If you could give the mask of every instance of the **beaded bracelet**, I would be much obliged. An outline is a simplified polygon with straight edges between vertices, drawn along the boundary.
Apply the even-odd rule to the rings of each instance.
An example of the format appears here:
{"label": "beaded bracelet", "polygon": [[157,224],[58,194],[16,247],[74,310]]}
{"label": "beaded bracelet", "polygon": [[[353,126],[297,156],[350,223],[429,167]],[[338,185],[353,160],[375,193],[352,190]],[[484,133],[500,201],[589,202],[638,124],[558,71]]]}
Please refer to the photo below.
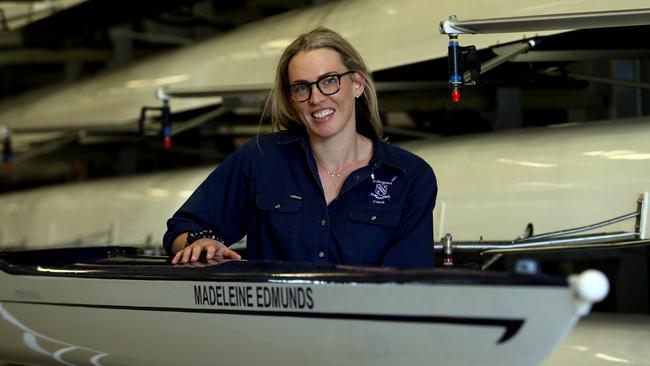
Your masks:
{"label": "beaded bracelet", "polygon": [[187,247],[194,243],[196,241],[203,238],[207,238],[218,241],[223,242],[223,240],[215,234],[212,230],[207,229],[205,230],[189,232],[188,231],[187,239],[187,243],[186,241],[185,247]]}

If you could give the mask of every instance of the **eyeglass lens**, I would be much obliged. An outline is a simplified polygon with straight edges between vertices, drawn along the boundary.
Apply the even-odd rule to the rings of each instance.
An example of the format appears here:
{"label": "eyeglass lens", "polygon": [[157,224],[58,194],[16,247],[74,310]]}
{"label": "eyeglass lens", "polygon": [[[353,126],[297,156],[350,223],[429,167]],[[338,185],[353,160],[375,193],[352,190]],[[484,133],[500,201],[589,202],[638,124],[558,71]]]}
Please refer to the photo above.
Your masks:
{"label": "eyeglass lens", "polygon": [[343,74],[337,74],[327,75],[319,79],[315,82],[309,83],[303,83],[295,84],[290,87],[290,93],[293,100],[297,102],[302,102],[311,98],[312,86],[314,83],[323,95],[332,95],[340,90],[340,80],[342,76],[352,73],[352,71],[349,71]]}

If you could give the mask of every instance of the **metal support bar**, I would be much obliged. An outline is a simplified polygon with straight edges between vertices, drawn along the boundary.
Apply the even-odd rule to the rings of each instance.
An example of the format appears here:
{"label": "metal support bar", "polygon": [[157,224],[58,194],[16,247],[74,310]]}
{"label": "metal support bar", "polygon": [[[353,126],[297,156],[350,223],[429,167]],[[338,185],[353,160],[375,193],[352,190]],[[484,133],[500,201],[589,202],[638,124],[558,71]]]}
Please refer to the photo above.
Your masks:
{"label": "metal support bar", "polygon": [[187,130],[195,128],[223,115],[228,111],[226,108],[220,107],[212,111],[205,113],[190,120],[175,128],[170,136],[174,136]]}
{"label": "metal support bar", "polygon": [[160,111],[161,114],[159,118],[161,122],[161,127],[160,132],[164,139],[164,145],[166,149],[172,148],[172,143],[171,138],[172,134],[171,119],[171,113],[168,96],[165,92],[164,88],[160,88],[156,90],[156,98],[162,101],[162,107],[142,107],[138,124],[139,128],[139,132],[142,136],[144,133],[144,126],[146,119],[146,115],[148,111]]}
{"label": "metal support bar", "polygon": [[469,20],[465,21],[452,19],[441,21],[439,29],[441,34],[474,34],[520,32],[552,30],[563,30],[593,28],[604,28],[626,26],[646,25],[650,24],[650,9],[635,9],[616,11],[609,11],[582,13],[554,14],[548,15]]}
{"label": "metal support bar", "polygon": [[649,192],[646,192],[641,195],[640,201],[641,201],[639,210],[640,212],[638,230],[640,239],[649,239],[648,227],[650,219],[650,201]]}
{"label": "metal support bar", "polygon": [[637,240],[635,241],[606,242],[600,243],[582,243],[572,244],[550,245],[532,248],[495,249],[487,250],[481,254],[503,254],[526,253],[574,250],[613,249],[619,249],[637,247],[645,247],[650,245],[650,240]]}
{"label": "metal support bar", "polygon": [[[520,42],[511,45],[499,47],[493,51],[499,55],[481,64],[480,75],[506,62],[510,61],[516,57],[527,52],[532,48],[536,46],[537,41],[533,39]],[[467,71],[463,74],[463,80],[471,80],[471,72]]]}
{"label": "metal support bar", "polygon": [[[455,242],[453,246],[453,251],[468,252],[497,253],[506,250],[517,249],[526,250],[539,249],[547,246],[580,245],[584,246],[596,243],[629,240],[638,238],[638,233],[626,232],[615,232],[617,233],[595,234],[536,241],[532,242],[504,241],[505,242]],[[434,245],[435,250],[443,250],[443,245]]]}
{"label": "metal support bar", "polygon": [[442,240],[443,254],[444,255],[443,260],[443,266],[448,267],[453,267],[454,263],[453,256],[453,239],[451,235],[448,232]]}
{"label": "metal support bar", "polygon": [[638,211],[611,219],[590,225],[585,226],[576,228],[552,232],[536,235],[516,240],[516,242],[524,242],[533,241],[545,238],[555,237],[565,235],[573,234],[586,231],[605,226],[630,219],[639,216],[639,212]]}
{"label": "metal support bar", "polygon": [[487,269],[499,259],[504,255],[502,254],[496,254],[491,257],[491,258],[484,262],[481,266],[481,270],[485,270]]}
{"label": "metal support bar", "polygon": [[35,157],[45,155],[57,150],[66,145],[74,142],[79,140],[81,131],[80,133],[76,133],[70,134],[55,140],[53,140],[39,146],[31,148],[27,151],[21,153],[15,157],[13,161],[16,163],[26,161]]}
{"label": "metal support bar", "polygon": [[[581,227],[547,233],[518,239],[511,241],[500,241],[456,242],[449,248],[449,243],[445,244],[444,238],[440,244],[434,244],[434,250],[441,251],[478,252],[482,255],[494,255],[483,264],[482,269],[486,269],[501,257],[500,255],[508,253],[528,253],[569,250],[600,249],[615,249],[645,246],[650,246],[650,241],[648,237],[648,233],[650,210],[650,193],[645,191],[637,201],[637,211],[594,224]],[[566,235],[590,230],[633,218],[637,218],[634,232],[599,233],[575,236],[566,236]]]}
{"label": "metal support bar", "polygon": [[149,107],[146,106],[142,107],[140,112],[140,116],[138,120],[138,134],[143,135],[144,135],[144,130],[147,114],[147,112],[152,111],[157,111],[161,112],[161,118],[163,114],[163,111],[162,113],[163,107]]}

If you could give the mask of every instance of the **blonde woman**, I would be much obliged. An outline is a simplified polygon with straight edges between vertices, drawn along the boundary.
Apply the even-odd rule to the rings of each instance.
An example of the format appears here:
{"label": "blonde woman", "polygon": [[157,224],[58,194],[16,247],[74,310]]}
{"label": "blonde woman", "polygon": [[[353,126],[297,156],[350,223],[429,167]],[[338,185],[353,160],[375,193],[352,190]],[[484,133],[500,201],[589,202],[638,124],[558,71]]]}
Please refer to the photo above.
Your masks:
{"label": "blonde woman", "polygon": [[319,28],[298,37],[281,55],[271,98],[272,122],[277,132],[261,137],[239,149],[217,168],[209,176],[167,223],[164,245],[174,264],[200,260],[203,253],[209,260],[216,256],[233,259],[241,257],[227,247],[247,235],[247,258],[254,259],[416,268],[432,267],[434,263],[432,212],[438,190],[433,170],[420,158],[397,147],[384,143],[375,90],[368,69],[359,54],[344,38],[329,29]]}

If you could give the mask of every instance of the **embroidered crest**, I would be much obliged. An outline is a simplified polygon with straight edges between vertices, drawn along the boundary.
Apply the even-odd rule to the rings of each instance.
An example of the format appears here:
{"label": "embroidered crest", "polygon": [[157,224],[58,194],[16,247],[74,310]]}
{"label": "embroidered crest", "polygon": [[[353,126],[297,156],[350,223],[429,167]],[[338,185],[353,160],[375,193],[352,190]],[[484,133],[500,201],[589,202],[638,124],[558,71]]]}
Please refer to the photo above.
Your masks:
{"label": "embroidered crest", "polygon": [[384,204],[386,199],[390,201],[391,197],[389,193],[389,188],[397,178],[396,176],[390,181],[383,181],[376,179],[372,181],[375,185],[374,192],[370,193],[370,196],[374,198],[373,203]]}
{"label": "embroidered crest", "polygon": [[375,187],[375,196],[385,196],[387,193],[388,189],[388,185],[384,183],[377,183]]}

